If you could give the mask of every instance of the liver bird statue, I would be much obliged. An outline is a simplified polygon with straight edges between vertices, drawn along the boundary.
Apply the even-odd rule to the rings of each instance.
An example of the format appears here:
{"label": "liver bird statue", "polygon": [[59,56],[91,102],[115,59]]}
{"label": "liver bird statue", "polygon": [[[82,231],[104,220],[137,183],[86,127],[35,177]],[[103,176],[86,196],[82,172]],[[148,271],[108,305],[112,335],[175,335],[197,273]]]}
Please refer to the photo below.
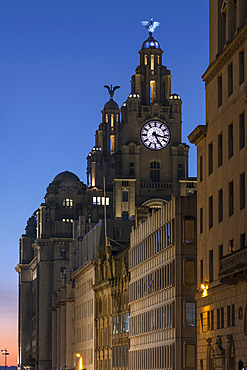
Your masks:
{"label": "liver bird statue", "polygon": [[111,99],[112,98],[113,98],[115,91],[115,90],[120,88],[120,86],[114,86],[113,89],[111,84],[110,87],[108,85],[104,85],[105,88],[107,88]]}
{"label": "liver bird statue", "polygon": [[153,17],[151,17],[150,21],[142,21],[141,24],[142,25],[148,30],[150,36],[152,36],[153,33],[156,28],[161,25],[161,23],[156,21],[155,22]]}

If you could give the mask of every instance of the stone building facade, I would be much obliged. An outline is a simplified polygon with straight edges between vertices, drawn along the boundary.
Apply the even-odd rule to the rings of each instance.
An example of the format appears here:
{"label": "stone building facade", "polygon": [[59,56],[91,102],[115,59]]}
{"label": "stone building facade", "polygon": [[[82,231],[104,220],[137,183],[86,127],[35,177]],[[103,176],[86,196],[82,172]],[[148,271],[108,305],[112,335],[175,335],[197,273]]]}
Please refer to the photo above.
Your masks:
{"label": "stone building facade", "polygon": [[197,336],[198,340],[197,355],[197,369],[240,369],[247,366],[247,355],[246,334],[247,326],[246,253],[246,237],[247,223],[246,190],[247,157],[246,118],[247,86],[246,82],[247,70],[247,4],[246,0],[209,0],[209,65],[203,76],[206,89],[206,125],[200,125],[189,135],[189,140],[197,146],[198,191],[197,212],[198,217],[197,234],[198,251],[197,256]]}
{"label": "stone building facade", "polygon": [[130,279],[129,294],[130,316],[130,336],[129,369],[134,370],[141,369],[184,369],[196,367],[196,304],[195,299],[196,277],[196,193],[189,197],[175,197],[159,210],[155,212],[131,232],[131,242],[129,256]]}
{"label": "stone building facade", "polygon": [[[109,88],[110,98],[102,111],[102,121],[99,125],[95,137],[95,143],[87,158],[87,186],[81,182],[76,175],[66,171],[57,175],[47,189],[44,202],[29,220],[25,233],[20,240],[20,259],[16,269],[19,274],[19,347],[18,366],[21,370],[27,367],[37,370],[83,368],[93,368],[93,362],[98,370],[111,366],[116,367],[127,367],[128,328],[127,286],[128,276],[126,268],[121,264],[106,285],[101,275],[94,275],[94,259],[98,260],[97,251],[103,246],[104,254],[108,252],[109,244],[99,240],[96,242],[90,239],[90,232],[97,236],[97,224],[106,218],[108,222],[107,235],[111,235],[109,252],[113,261],[124,252],[119,246],[123,246],[127,250],[130,233],[129,225],[140,222],[147,217],[151,209],[161,208],[174,195],[190,195],[196,188],[196,179],[188,179],[188,156],[189,146],[181,142],[181,99],[179,95],[171,93],[171,73],[162,63],[162,51],[158,42],[150,35],[139,50],[140,62],[131,80],[131,92],[121,108],[113,99],[113,88]],[[106,295],[112,304],[104,318],[90,305],[94,295]],[[93,332],[87,329],[90,345],[84,346],[85,316],[84,307],[90,315],[86,318],[91,321],[94,315],[98,320]],[[101,347],[96,340],[100,330],[108,328],[111,347]],[[80,285],[93,283],[93,288],[80,294]],[[93,360],[91,355],[93,347],[96,354]],[[124,266],[129,262],[125,258]],[[105,177],[105,192],[103,181]]]}

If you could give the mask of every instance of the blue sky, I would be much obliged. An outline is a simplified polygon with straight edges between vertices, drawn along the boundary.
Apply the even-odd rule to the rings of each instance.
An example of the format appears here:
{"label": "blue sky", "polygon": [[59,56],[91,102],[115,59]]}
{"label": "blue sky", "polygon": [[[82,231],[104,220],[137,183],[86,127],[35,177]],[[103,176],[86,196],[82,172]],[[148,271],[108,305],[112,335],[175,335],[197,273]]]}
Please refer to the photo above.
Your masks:
{"label": "blue sky", "polygon": [[[101,111],[109,96],[103,85],[121,85],[114,97],[121,107],[130,92],[130,79],[139,63],[139,51],[143,42],[147,37],[147,31],[139,24],[143,20],[149,20],[151,16],[162,23],[153,36],[159,41],[163,51],[163,63],[172,73],[172,93],[179,93],[183,102],[183,116],[182,141],[188,143],[187,136],[197,125],[205,123],[205,107],[204,84],[200,78],[208,64],[208,0],[179,0],[127,1],[43,0],[1,0],[0,5],[0,90],[1,166],[2,180],[0,184],[2,197],[1,201],[0,264],[0,291],[1,309],[0,316],[7,315],[16,329],[17,305],[17,273],[13,270],[18,262],[18,239],[24,231],[27,220],[43,201],[47,186],[59,172],[66,170],[74,172],[85,182],[86,157],[94,144],[94,134],[101,120]],[[189,172],[191,176],[196,176],[196,148],[191,148],[190,153]],[[7,340],[2,341],[0,336],[0,346],[8,346]]]}

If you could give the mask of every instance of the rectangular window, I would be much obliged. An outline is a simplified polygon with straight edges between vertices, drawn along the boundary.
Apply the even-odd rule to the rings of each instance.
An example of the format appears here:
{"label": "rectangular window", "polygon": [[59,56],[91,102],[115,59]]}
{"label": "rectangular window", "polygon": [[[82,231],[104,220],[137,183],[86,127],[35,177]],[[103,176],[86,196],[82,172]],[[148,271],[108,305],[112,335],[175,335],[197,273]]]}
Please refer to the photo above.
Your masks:
{"label": "rectangular window", "polygon": [[200,156],[200,162],[199,166],[200,164],[200,169],[199,174],[200,172],[200,183],[203,179],[203,167],[202,156]]}
{"label": "rectangular window", "polygon": [[221,328],[224,328],[224,307],[222,307],[221,310]]}
{"label": "rectangular window", "polygon": [[154,70],[154,55],[151,55],[151,64],[150,69],[153,70]]}
{"label": "rectangular window", "polygon": [[233,92],[233,63],[230,63],[228,66],[228,96],[231,96]]}
{"label": "rectangular window", "polygon": [[212,282],[213,280],[213,250],[210,250],[209,253],[209,282]]}
{"label": "rectangular window", "polygon": [[185,219],[184,222],[184,243],[189,244],[193,244],[195,241],[195,220],[191,219]]}
{"label": "rectangular window", "polygon": [[213,143],[211,142],[208,146],[208,162],[209,160],[208,164],[209,168],[208,166],[209,176],[213,171]]}
{"label": "rectangular window", "polygon": [[134,162],[130,162],[129,165],[129,174],[130,176],[134,176]]}
{"label": "rectangular window", "polygon": [[223,245],[219,245],[218,249],[219,261],[223,256]]}
{"label": "rectangular window", "polygon": [[234,194],[233,181],[232,181],[230,182],[229,183],[229,216],[231,216],[234,212]]}
{"label": "rectangular window", "polygon": [[230,320],[231,322],[230,317],[231,317],[230,314],[230,306],[227,306],[227,327],[230,327],[231,325],[231,323]]}
{"label": "rectangular window", "polygon": [[101,205],[101,197],[97,197],[97,205]]}
{"label": "rectangular window", "polygon": [[203,333],[203,313],[200,313],[200,332]]}
{"label": "rectangular window", "polygon": [[222,104],[222,76],[219,76],[218,79],[218,106],[219,108]]}
{"label": "rectangular window", "polygon": [[200,370],[203,370],[203,359],[200,359]]}
{"label": "rectangular window", "polygon": [[214,330],[214,310],[212,310],[210,311],[211,315],[211,330]]}
{"label": "rectangular window", "polygon": [[245,233],[241,233],[243,234],[240,234],[240,248],[244,248],[245,246]]}
{"label": "rectangular window", "polygon": [[213,225],[213,196],[210,196],[209,199],[209,227],[210,229]]}
{"label": "rectangular window", "polygon": [[128,220],[128,212],[127,211],[123,211],[122,214],[122,220]]}
{"label": "rectangular window", "polygon": [[243,174],[240,174],[240,209],[243,209],[245,206],[245,173],[241,173]]}
{"label": "rectangular window", "polygon": [[156,101],[156,82],[154,81],[150,81],[150,103],[152,103]]}
{"label": "rectangular window", "polygon": [[218,135],[218,167],[220,167],[222,165],[223,161],[223,138],[222,133]]}
{"label": "rectangular window", "polygon": [[93,197],[93,204],[96,205],[96,197]]}
{"label": "rectangular window", "polygon": [[217,329],[220,329],[220,309],[217,309]]}
{"label": "rectangular window", "polygon": [[60,251],[60,258],[61,260],[65,260],[66,258],[66,249],[65,248],[61,248]]}
{"label": "rectangular window", "polygon": [[195,362],[195,358],[196,352],[195,345],[193,344],[186,344],[185,347],[185,367],[188,368],[194,368],[196,366]]}
{"label": "rectangular window", "polygon": [[190,303],[186,302],[185,305],[185,326],[195,326],[195,303]]}
{"label": "rectangular window", "polygon": [[244,51],[241,51],[239,54],[239,85],[240,85],[244,82],[245,78],[245,72],[244,68],[245,70],[244,57]]}
{"label": "rectangular window", "polygon": [[194,285],[195,283],[195,262],[193,261],[185,261],[185,265],[184,263],[185,269],[185,275],[184,277],[185,285]]}
{"label": "rectangular window", "polygon": [[129,332],[129,313],[126,313],[126,332]]}
{"label": "rectangular window", "polygon": [[203,208],[200,208],[200,232],[202,235],[203,231]]}
{"label": "rectangular window", "polygon": [[233,303],[232,308],[232,316],[231,314],[232,318],[231,316],[232,320],[232,326],[235,326],[235,306]]}
{"label": "rectangular window", "polygon": [[245,113],[242,113],[239,117],[239,149],[242,149],[245,145]]}
{"label": "rectangular window", "polygon": [[123,191],[122,194],[122,201],[124,202],[128,202],[128,191]]}
{"label": "rectangular window", "polygon": [[234,251],[234,239],[230,239],[232,240],[229,240],[229,253],[233,253]]}
{"label": "rectangular window", "polygon": [[218,192],[218,222],[220,223],[223,219],[223,189],[220,189]]}
{"label": "rectangular window", "polygon": [[203,277],[204,279],[203,272],[203,260],[204,259],[200,260],[200,283],[203,284],[203,279],[204,281]]}
{"label": "rectangular window", "polygon": [[228,158],[231,158],[233,155],[233,123],[231,123],[228,127]]}
{"label": "rectangular window", "polygon": [[207,311],[207,331],[210,331],[211,326],[210,325],[210,311]]}

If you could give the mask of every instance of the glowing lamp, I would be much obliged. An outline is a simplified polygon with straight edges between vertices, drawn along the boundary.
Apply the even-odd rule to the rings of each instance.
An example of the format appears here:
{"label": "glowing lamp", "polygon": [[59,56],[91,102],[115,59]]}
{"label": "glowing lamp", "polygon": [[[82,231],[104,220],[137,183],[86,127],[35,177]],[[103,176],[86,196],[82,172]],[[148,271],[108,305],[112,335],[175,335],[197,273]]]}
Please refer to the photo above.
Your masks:
{"label": "glowing lamp", "polygon": [[201,288],[203,291],[203,295],[204,297],[207,296],[208,292],[207,294],[208,288],[208,283],[206,280],[205,282],[201,284]]}

